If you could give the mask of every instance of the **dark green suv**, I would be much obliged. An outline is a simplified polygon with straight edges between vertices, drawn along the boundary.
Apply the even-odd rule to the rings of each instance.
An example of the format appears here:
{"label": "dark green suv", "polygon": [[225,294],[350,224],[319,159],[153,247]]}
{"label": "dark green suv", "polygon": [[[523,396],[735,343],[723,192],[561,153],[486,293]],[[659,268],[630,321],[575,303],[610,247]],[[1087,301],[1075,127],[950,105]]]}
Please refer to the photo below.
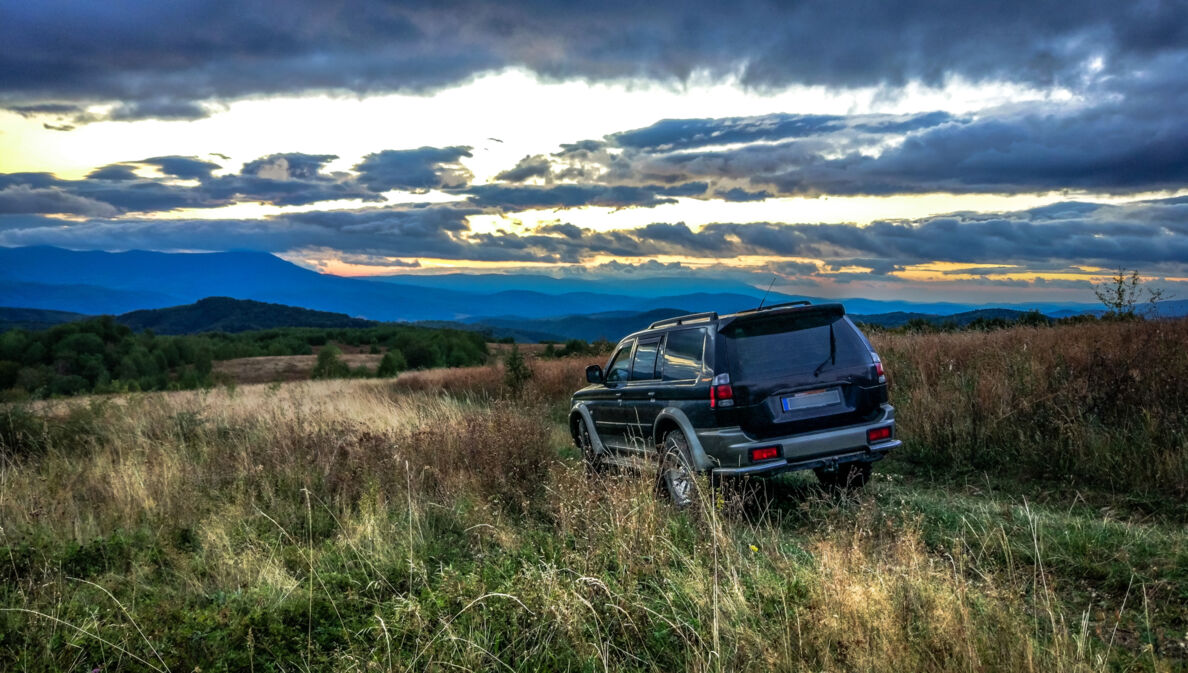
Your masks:
{"label": "dark green suv", "polygon": [[692,501],[694,474],[769,476],[791,470],[813,469],[822,482],[831,486],[861,486],[869,478],[871,464],[902,443],[895,438],[894,409],[888,402],[887,385],[881,360],[839,304],[797,302],[730,314],[700,313],[659,321],[621,340],[603,370],[598,364],[586,368],[589,385],[573,394],[570,418],[571,433],[589,468],[596,471],[610,464],[655,471],[673,501],[681,507]]}

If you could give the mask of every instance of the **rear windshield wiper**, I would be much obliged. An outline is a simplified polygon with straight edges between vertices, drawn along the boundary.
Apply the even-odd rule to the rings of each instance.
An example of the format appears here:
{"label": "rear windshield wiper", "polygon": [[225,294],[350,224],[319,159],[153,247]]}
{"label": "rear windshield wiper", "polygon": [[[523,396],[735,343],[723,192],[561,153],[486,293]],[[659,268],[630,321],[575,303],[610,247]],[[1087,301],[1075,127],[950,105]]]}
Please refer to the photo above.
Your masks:
{"label": "rear windshield wiper", "polygon": [[830,355],[821,363],[817,367],[813,373],[814,377],[818,377],[827,364],[836,364],[836,340],[832,322],[829,326]]}

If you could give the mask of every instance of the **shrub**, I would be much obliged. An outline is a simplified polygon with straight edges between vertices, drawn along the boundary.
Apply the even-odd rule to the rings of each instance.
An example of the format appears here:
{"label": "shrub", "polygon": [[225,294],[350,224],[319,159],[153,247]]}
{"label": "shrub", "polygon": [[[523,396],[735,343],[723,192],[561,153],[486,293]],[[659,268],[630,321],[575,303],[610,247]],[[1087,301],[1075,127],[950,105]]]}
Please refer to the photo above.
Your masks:
{"label": "shrub", "polygon": [[504,384],[510,390],[511,394],[517,396],[523,393],[524,385],[533,377],[533,371],[524,358],[517,345],[513,344],[511,349],[505,360]]}
{"label": "shrub", "polygon": [[402,353],[397,349],[390,349],[382,358],[377,370],[376,375],[380,377],[390,377],[395,376],[400,372],[407,369],[407,363]]}
{"label": "shrub", "polygon": [[350,375],[350,368],[341,358],[341,352],[335,345],[327,345],[319,351],[316,363],[311,375],[311,379],[320,379],[343,378]]}

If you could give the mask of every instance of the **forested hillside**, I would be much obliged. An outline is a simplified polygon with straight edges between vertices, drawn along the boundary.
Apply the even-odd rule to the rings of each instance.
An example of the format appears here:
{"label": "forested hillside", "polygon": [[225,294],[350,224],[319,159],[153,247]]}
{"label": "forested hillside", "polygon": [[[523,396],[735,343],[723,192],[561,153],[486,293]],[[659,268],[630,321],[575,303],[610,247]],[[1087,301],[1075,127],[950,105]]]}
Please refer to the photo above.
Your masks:
{"label": "forested hillside", "polygon": [[487,358],[485,338],[480,332],[388,325],[365,328],[289,328],[228,334],[221,332],[182,336],[162,336],[147,330],[139,333],[107,316],[59,325],[38,332],[16,329],[0,334],[0,388],[9,399],[145,390],[184,389],[215,384],[212,374],[212,361],[255,356],[308,355],[321,346],[332,343],[398,354],[405,367],[413,369],[482,364]]}

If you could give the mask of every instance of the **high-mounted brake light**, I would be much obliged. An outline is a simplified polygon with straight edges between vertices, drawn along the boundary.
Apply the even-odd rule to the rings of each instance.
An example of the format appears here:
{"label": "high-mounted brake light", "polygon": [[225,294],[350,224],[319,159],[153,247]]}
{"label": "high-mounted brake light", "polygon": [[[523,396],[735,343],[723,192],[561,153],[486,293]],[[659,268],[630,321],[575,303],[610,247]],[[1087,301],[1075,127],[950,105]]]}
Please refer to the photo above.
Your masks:
{"label": "high-mounted brake light", "polygon": [[892,432],[891,427],[883,427],[871,429],[867,431],[867,436],[868,444],[872,444],[878,442],[890,439]]}
{"label": "high-mounted brake light", "polygon": [[780,454],[780,446],[772,446],[770,447],[766,447],[751,449],[750,452],[750,456],[751,462],[757,462],[779,458]]}
{"label": "high-mounted brake light", "polygon": [[710,404],[711,408],[717,408],[730,407],[734,405],[733,394],[733,390],[730,384],[729,374],[725,373],[715,376],[711,383],[710,394]]}

